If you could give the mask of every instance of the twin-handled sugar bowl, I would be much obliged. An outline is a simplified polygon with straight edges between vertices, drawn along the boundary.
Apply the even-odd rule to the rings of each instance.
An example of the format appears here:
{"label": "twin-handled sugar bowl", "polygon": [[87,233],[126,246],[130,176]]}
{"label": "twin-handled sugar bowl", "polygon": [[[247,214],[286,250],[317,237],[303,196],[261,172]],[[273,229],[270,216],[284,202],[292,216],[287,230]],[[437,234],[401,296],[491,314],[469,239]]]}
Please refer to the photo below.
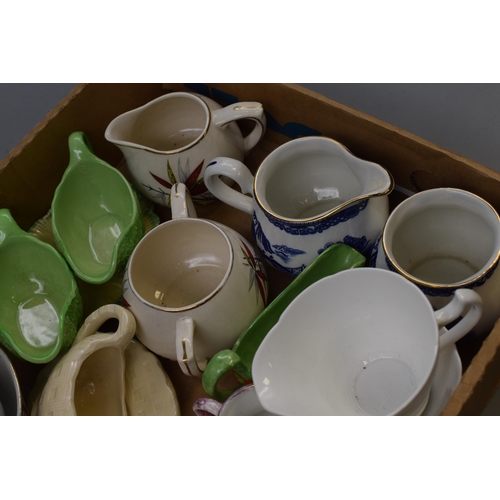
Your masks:
{"label": "twin-handled sugar bowl", "polygon": [[185,375],[201,375],[209,359],[220,350],[230,348],[241,334],[264,308],[267,298],[267,278],[259,258],[249,242],[235,231],[221,224],[196,218],[195,209],[185,185],[180,184],[172,186],[172,220],[162,223],[146,235],[136,247],[129,261],[123,283],[123,301],[136,318],[138,339],[149,349],[160,356],[177,361]]}
{"label": "twin-handled sugar bowl", "polygon": [[[281,271],[296,276],[324,250],[334,243],[346,243],[363,254],[368,255],[389,214],[388,194],[393,190],[393,179],[389,172],[379,165],[357,158],[341,144],[332,139],[324,137],[306,137],[290,141],[279,147],[266,157],[258,169],[255,178],[244,164],[234,158],[218,157],[210,162],[205,172],[205,184],[216,197],[228,204],[252,216],[252,232],[257,245],[268,262]],[[225,176],[236,182],[241,188],[241,193],[225,184],[219,176]],[[243,193],[252,194],[251,199]]]}
{"label": "twin-handled sugar bowl", "polygon": [[[105,132],[105,138],[122,150],[135,185],[145,196],[162,205],[169,205],[172,186],[177,183],[184,183],[195,201],[200,202],[209,201],[212,197],[205,186],[203,176],[207,164],[214,156],[227,156],[241,160],[261,140],[266,128],[266,121],[262,105],[257,102],[240,102],[224,107],[207,97],[185,92],[173,92],[162,96],[138,108],[129,111],[115,118],[108,126]],[[238,120],[251,120],[255,122],[255,128],[244,138],[236,122]]]}

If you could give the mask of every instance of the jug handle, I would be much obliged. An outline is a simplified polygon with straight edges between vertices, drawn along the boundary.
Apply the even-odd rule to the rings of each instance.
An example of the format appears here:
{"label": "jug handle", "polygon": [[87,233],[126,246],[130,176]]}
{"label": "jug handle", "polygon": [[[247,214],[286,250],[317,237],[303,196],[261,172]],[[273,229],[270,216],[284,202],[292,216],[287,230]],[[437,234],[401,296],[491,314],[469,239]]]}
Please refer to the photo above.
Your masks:
{"label": "jug handle", "polygon": [[[249,169],[241,162],[237,160],[225,157],[216,157],[207,166],[204,175],[204,181],[206,186],[211,193],[220,200],[227,204],[252,216],[254,203],[252,198],[244,195],[249,194],[253,195],[253,190],[254,178]],[[219,174],[225,176],[231,179],[237,183],[241,189],[241,193],[230,187],[219,178]]]}
{"label": "jug handle", "polygon": [[[220,401],[224,401],[233,393],[244,385],[250,383],[252,378],[251,372],[243,362],[238,354],[232,350],[226,349],[219,352],[211,358],[203,373],[202,380],[202,385],[207,395],[216,400]],[[218,389],[218,383],[227,372],[233,372],[234,377],[238,385],[228,389]]]}
{"label": "jug handle", "polygon": [[[456,342],[474,328],[481,318],[483,310],[482,299],[477,293],[469,289],[459,289],[455,291],[452,301],[442,308],[434,312],[440,330],[439,349],[442,350],[451,344]],[[444,326],[461,317],[463,315],[462,319],[455,326],[448,330]]]}
{"label": "jug handle", "polygon": [[172,215],[172,219],[191,218],[197,218],[196,211],[191,197],[185,185],[181,183],[177,183],[172,186],[171,191],[171,196],[170,200]]}
{"label": "jug handle", "polygon": [[199,398],[194,402],[193,407],[193,412],[198,416],[217,416],[220,411],[222,404],[219,402],[212,399],[206,398]]}
{"label": "jug handle", "polygon": [[262,104],[257,102],[240,102],[228,106],[221,109],[212,111],[212,121],[217,127],[222,127],[233,121],[244,119],[248,119],[255,122],[255,128],[244,139],[243,145],[245,155],[260,141],[264,134],[266,129],[266,120]]}
{"label": "jug handle", "polygon": [[194,333],[195,329],[193,319],[189,317],[180,317],[176,323],[176,352],[178,364],[185,375],[190,376],[201,376],[205,366],[200,366],[195,356],[194,341]]}
{"label": "jug handle", "polygon": [[88,316],[84,323],[81,327],[74,340],[73,345],[94,334],[99,333],[98,330],[107,319],[117,319],[119,323],[117,330],[113,335],[120,337],[120,345],[127,345],[134,335],[136,330],[136,322],[134,316],[125,308],[116,304],[108,304],[101,307]]}

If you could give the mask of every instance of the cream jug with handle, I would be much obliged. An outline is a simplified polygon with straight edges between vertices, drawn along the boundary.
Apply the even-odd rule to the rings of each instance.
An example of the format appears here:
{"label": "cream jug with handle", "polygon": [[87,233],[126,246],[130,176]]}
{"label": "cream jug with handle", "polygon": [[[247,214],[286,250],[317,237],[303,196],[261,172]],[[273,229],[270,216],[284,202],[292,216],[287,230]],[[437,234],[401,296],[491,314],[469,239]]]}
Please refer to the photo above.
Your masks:
{"label": "cream jug with handle", "polygon": [[[181,183],[186,185],[192,198],[197,202],[206,202],[213,198],[206,188],[203,179],[204,170],[208,162],[216,156],[228,156],[242,160],[247,153],[261,140],[266,128],[266,121],[262,105],[257,102],[240,102],[223,107],[207,97],[185,92],[173,92],[162,96],[140,107],[122,114],[111,121],[105,132],[105,139],[119,147],[123,154],[134,182],[140,192],[153,201],[169,207],[172,184]],[[237,120],[251,120],[255,122],[255,128],[244,138],[236,122]]]}
{"label": "cream jug with handle", "polygon": [[[254,178],[248,168],[237,159],[219,157],[212,160],[205,171],[205,182],[209,190],[222,201],[252,216],[252,230],[254,238],[264,257],[276,268],[291,275],[297,275],[330,245],[337,243],[346,243],[367,257],[389,214],[388,194],[392,191],[394,183],[391,174],[380,165],[357,158],[346,148],[335,140],[324,137],[304,137],[287,142],[276,149],[262,162]],[[225,184],[218,176],[225,176],[236,182],[242,188],[240,193]]]}

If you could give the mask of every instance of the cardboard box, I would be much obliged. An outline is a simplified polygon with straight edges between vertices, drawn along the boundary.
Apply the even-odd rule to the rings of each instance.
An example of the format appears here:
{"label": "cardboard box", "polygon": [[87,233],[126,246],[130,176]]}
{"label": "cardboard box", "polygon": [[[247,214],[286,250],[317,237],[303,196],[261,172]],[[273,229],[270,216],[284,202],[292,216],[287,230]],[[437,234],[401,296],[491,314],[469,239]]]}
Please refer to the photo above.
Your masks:
{"label": "cardboard box", "polygon": [[[15,220],[25,230],[48,212],[55,189],[69,161],[67,138],[74,131],[80,130],[86,133],[96,154],[116,167],[126,171],[126,165],[118,148],[104,139],[104,131],[111,120],[122,113],[146,103],[168,91],[192,91],[207,95],[224,105],[239,101],[257,101],[263,104],[267,115],[268,129],[262,142],[249,155],[245,163],[254,171],[269,152],[290,139],[308,135],[330,136],[346,145],[356,156],[379,163],[391,171],[398,187],[390,197],[392,207],[400,202],[408,193],[435,187],[454,187],[469,190],[482,197],[500,211],[500,173],[437,146],[416,136],[294,84],[82,84],[77,87],[46,116],[0,164],[0,207],[10,209]],[[462,380],[442,415],[479,415],[493,394],[500,379],[500,322],[486,338],[458,346],[465,371]],[[183,376],[176,362],[161,360],[176,388],[183,416],[192,414],[192,404],[196,398],[205,395],[199,379]],[[216,201],[198,210],[199,216],[226,223],[251,241],[250,217]],[[26,399],[33,388],[41,367],[12,358]],[[268,268],[271,300],[290,282],[290,278]],[[157,208],[160,218],[169,219],[169,209]]]}

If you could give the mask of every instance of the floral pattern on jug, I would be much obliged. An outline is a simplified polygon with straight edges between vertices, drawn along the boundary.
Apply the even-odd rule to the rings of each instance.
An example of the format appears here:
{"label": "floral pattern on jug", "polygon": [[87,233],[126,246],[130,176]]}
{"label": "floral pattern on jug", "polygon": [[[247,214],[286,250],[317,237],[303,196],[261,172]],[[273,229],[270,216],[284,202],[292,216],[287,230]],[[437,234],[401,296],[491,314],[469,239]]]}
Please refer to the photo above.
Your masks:
{"label": "floral pattern on jug", "polygon": [[[137,108],[128,111],[114,118],[109,124],[104,134],[107,141],[116,145],[122,152],[132,179],[139,191],[154,202],[169,207],[171,186],[178,183],[186,185],[195,201],[204,205],[214,198],[205,187],[203,177],[206,162],[217,156],[227,156],[242,160],[247,154],[262,138],[266,129],[266,119],[262,104],[258,102],[240,102],[224,107],[208,97],[188,92],[169,92]],[[244,138],[236,122],[240,120],[250,120],[256,125]],[[167,172],[165,172],[167,158]]]}
{"label": "floral pattern on jug", "polygon": [[250,280],[249,291],[254,285],[256,290],[256,298],[258,303],[259,294],[264,304],[267,304],[268,286],[268,279],[265,273],[260,259],[255,255],[252,252],[246,244],[241,240],[240,240],[243,246],[241,248],[245,262],[244,265],[250,266]]}
{"label": "floral pattern on jug", "polygon": [[305,265],[302,265],[294,267],[286,266],[276,261],[274,257],[275,255],[286,264],[287,264],[297,256],[307,253],[302,250],[284,245],[272,245],[267,238],[262,230],[261,225],[254,212],[252,219],[252,236],[257,243],[265,258],[277,269],[288,274],[295,276],[299,274],[305,269]]}
{"label": "floral pattern on jug", "polygon": [[[161,199],[162,204],[170,205],[170,191],[173,185],[179,182],[185,184],[191,195],[192,199],[198,202],[206,201],[212,198],[205,185],[203,179],[200,175],[202,171],[204,160],[191,172],[189,166],[189,157],[187,160],[184,169],[181,165],[181,161],[179,157],[178,164],[179,179],[177,179],[169,162],[167,159],[167,167],[168,181],[157,175],[152,172],[149,172],[154,179],[162,186],[155,188],[148,184],[142,185],[152,193],[156,193],[156,196]],[[168,191],[163,190],[162,187],[167,187]]]}

